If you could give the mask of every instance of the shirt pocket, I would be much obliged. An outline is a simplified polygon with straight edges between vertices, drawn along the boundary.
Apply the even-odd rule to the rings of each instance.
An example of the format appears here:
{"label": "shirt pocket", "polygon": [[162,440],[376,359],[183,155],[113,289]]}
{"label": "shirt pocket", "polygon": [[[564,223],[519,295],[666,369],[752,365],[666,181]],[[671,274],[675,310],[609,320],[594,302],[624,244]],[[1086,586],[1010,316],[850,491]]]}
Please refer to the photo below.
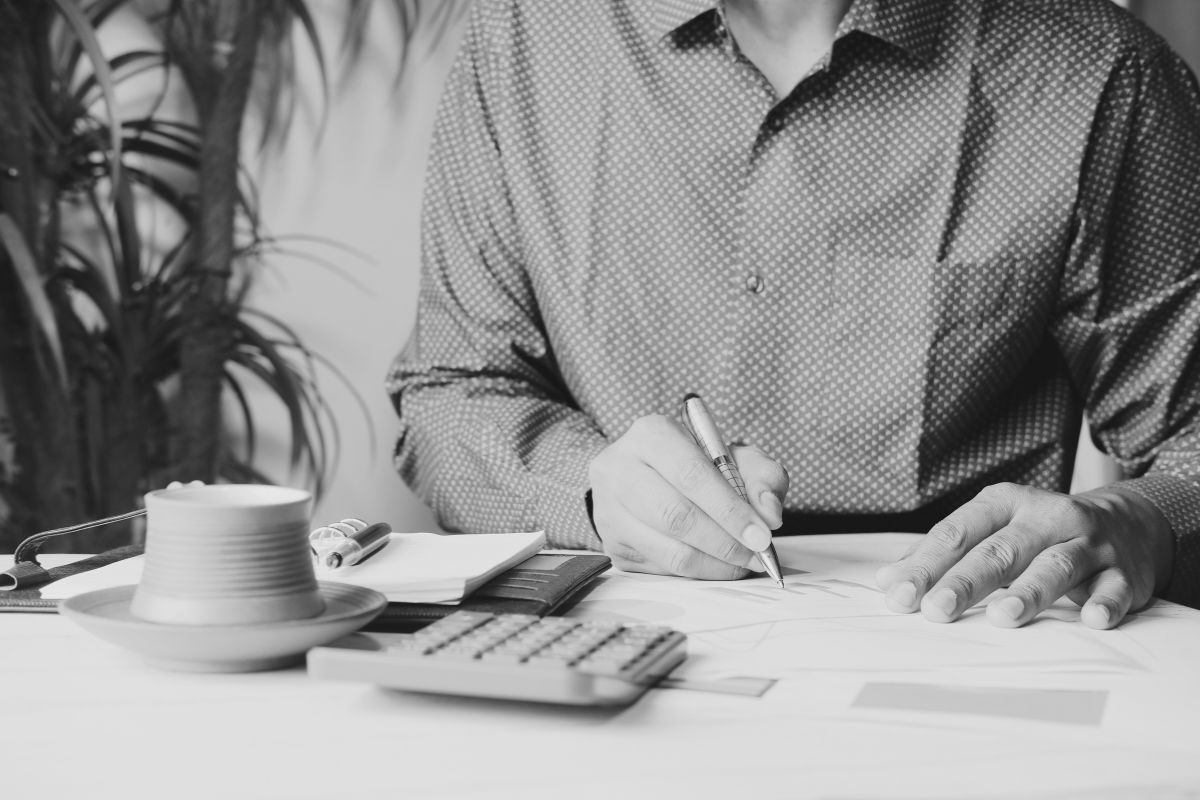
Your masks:
{"label": "shirt pocket", "polygon": [[837,472],[891,487],[892,496],[914,505],[919,499],[920,464],[929,438],[947,432],[964,434],[963,409],[978,411],[994,402],[1005,381],[1015,375],[1043,334],[1045,324],[1038,324],[1039,308],[1028,289],[1030,282],[1016,260],[964,261],[847,253],[838,256],[833,270],[828,355],[823,376],[822,432],[827,455],[837,462]]}
{"label": "shirt pocket", "polygon": [[984,260],[947,260],[935,262],[930,297],[932,302],[931,315],[943,332],[953,329],[968,331],[1002,330],[1018,325],[1026,326],[1030,313],[1037,310],[1029,305],[1030,277],[1015,258],[997,258]]}
{"label": "shirt pocket", "polygon": [[950,388],[994,390],[1016,374],[1046,336],[1051,293],[1034,291],[1037,282],[1034,264],[1013,258],[997,258],[985,260],[950,260],[937,262],[931,287],[929,316],[933,323],[930,344],[931,378]]}

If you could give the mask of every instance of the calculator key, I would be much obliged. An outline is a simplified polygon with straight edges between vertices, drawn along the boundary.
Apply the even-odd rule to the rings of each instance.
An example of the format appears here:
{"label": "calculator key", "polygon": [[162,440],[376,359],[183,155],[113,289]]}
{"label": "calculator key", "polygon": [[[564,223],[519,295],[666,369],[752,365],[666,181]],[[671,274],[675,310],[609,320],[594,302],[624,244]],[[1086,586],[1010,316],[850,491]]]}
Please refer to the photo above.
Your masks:
{"label": "calculator key", "polygon": [[620,623],[458,611],[411,635],[382,643],[377,650],[335,646],[315,647],[307,657],[311,676],[369,681],[393,689],[583,705],[618,705],[630,703],[686,657],[686,636],[663,626],[625,626]]}

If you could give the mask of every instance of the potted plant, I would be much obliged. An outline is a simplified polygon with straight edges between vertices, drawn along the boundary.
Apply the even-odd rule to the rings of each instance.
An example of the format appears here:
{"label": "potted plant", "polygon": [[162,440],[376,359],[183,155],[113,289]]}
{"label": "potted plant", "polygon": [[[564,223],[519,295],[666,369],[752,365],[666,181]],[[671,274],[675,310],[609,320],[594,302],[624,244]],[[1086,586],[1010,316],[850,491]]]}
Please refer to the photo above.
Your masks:
{"label": "potted plant", "polygon": [[[30,532],[130,510],[144,491],[175,479],[269,482],[255,462],[255,415],[246,398],[248,383],[258,381],[283,404],[290,422],[292,465],[318,494],[336,449],[336,428],[326,411],[316,379],[318,358],[286,326],[245,302],[256,271],[274,245],[258,220],[254,191],[244,169],[244,121],[253,109],[264,113],[264,139],[286,135],[294,31],[315,52],[323,84],[328,76],[318,27],[304,0],[0,0],[0,186],[0,545],[11,548]],[[388,0],[401,47],[419,30],[439,36],[465,5],[457,0]],[[144,113],[126,114],[117,98],[123,83],[151,75],[170,88],[181,75],[193,118],[174,118],[155,102]],[[136,13],[154,35],[154,45],[106,56],[98,31],[116,15]],[[354,64],[371,18],[371,0],[349,0],[336,6],[345,17],[343,47]],[[128,541],[130,530],[117,528],[60,546],[84,552]]]}

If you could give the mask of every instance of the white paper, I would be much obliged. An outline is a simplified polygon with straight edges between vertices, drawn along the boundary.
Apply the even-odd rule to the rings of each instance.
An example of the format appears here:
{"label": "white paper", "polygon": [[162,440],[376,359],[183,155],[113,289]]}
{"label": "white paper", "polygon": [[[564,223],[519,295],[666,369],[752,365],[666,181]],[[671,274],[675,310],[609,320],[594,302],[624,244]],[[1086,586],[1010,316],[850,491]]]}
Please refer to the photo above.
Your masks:
{"label": "white paper", "polygon": [[487,580],[539,551],[545,544],[544,531],[474,534],[394,533],[388,545],[363,563],[334,570],[317,567],[317,579],[349,583],[376,589],[395,602],[456,603]]}
{"label": "white paper", "polygon": [[975,675],[993,671],[1012,676],[1063,673],[1145,674],[1149,653],[1124,631],[1095,631],[1080,624],[1078,608],[1064,599],[1021,630],[998,628],[986,620],[981,603],[952,624],[932,623],[919,614],[896,614],[885,607],[883,593],[874,585],[873,572],[900,553],[888,550],[877,560],[846,560],[811,551],[811,542],[777,541],[787,587],[782,591],[767,577],[727,582],[710,582],[660,576],[631,574],[599,586],[573,609],[573,615],[667,625],[688,634],[690,658],[676,674],[681,677],[759,676],[778,679],[799,678],[817,671],[920,675],[927,679],[969,667]]}
{"label": "white paper", "polygon": [[[318,565],[315,569],[317,579],[365,586],[383,592],[391,601],[408,602],[456,603],[487,580],[539,551],[545,544],[544,531],[487,534],[392,533],[389,544],[362,564],[331,570]],[[98,589],[137,584],[141,577],[145,556],[135,556],[47,584],[40,588],[44,598],[57,600]]]}

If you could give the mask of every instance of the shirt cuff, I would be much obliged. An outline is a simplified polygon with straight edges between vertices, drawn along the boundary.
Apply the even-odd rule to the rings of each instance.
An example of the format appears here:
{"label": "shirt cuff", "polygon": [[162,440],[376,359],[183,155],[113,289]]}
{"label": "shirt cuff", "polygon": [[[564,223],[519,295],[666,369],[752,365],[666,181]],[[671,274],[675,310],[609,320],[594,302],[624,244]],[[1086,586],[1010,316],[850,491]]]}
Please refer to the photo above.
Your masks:
{"label": "shirt cuff", "polygon": [[1165,599],[1200,609],[1200,485],[1181,477],[1160,473],[1151,473],[1138,478],[1122,481],[1114,485],[1139,494],[1157,507],[1171,525],[1175,540],[1175,547],[1172,570],[1167,587],[1161,595]]}

